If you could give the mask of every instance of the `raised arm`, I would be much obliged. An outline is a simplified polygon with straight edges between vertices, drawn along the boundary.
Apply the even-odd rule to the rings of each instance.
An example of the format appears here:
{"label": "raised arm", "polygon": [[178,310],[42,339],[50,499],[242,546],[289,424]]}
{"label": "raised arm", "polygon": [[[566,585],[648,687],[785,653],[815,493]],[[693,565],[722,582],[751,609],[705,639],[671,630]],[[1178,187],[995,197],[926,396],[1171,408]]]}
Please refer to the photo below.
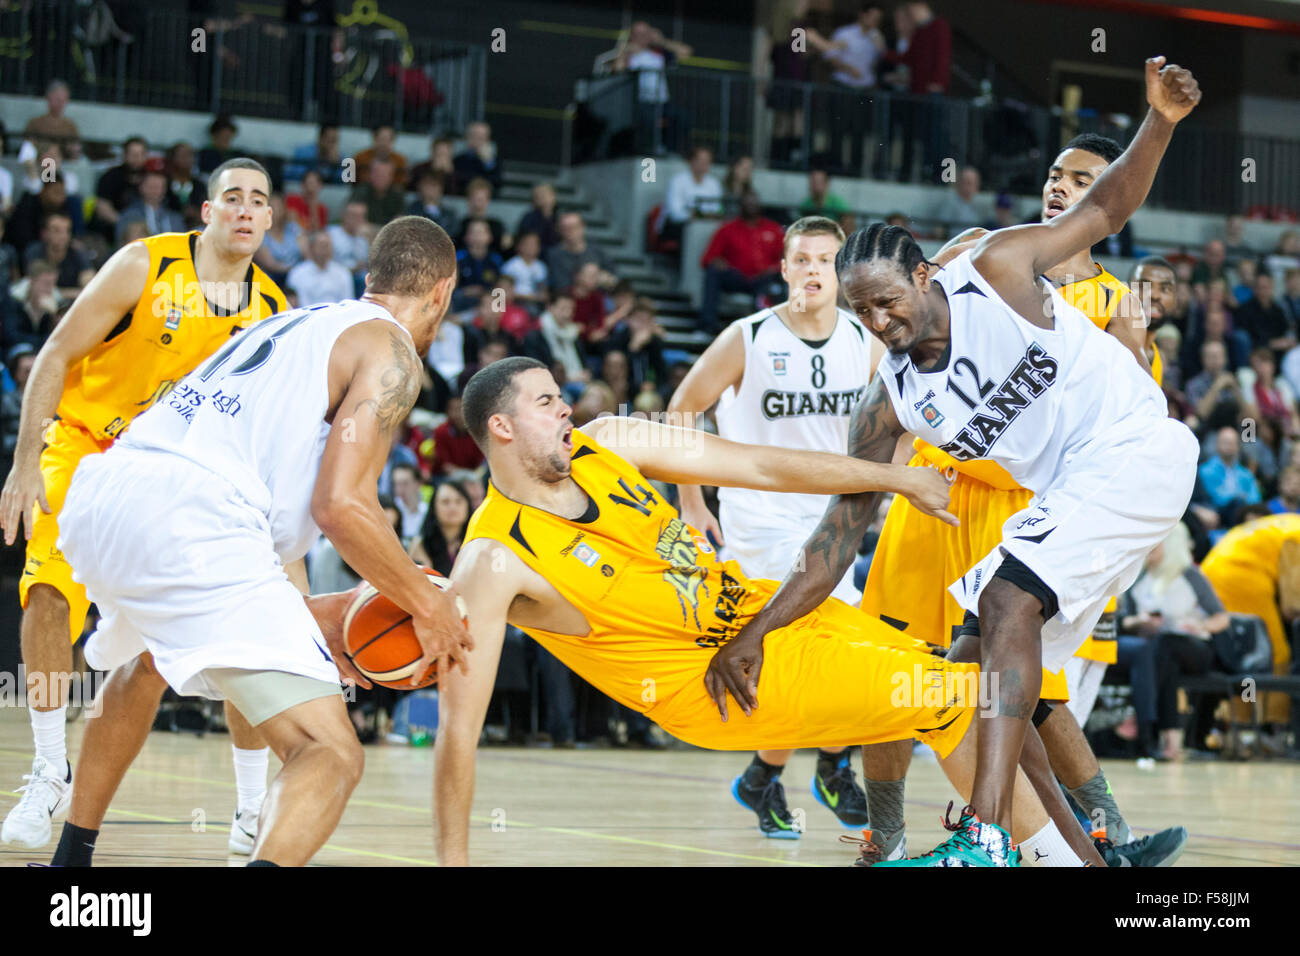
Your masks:
{"label": "raised arm", "polygon": [[1045,324],[1037,277],[1072,255],[1119,231],[1145,200],[1176,124],[1194,108],[1202,96],[1191,72],[1174,65],[1166,65],[1164,56],[1146,60],[1146,90],[1150,108],[1135,138],[1121,156],[1102,173],[1084,196],[1069,210],[1046,223],[1017,226],[991,232],[975,247],[973,263],[1003,299],[1032,323]]}
{"label": "raised arm", "polygon": [[23,396],[18,437],[12,466],[0,497],[0,524],[3,528],[6,545],[13,544],[21,523],[26,521],[25,534],[30,539],[33,504],[38,503],[46,513],[50,511],[39,466],[44,432],[56,413],[69,370],[106,339],[113,327],[135,306],[148,280],[150,253],[142,243],[134,242],[115,253],[86,287],[38,353]]}
{"label": "raised arm", "polygon": [[475,539],[462,547],[450,576],[466,602],[474,648],[468,658],[472,665],[467,672],[459,671],[442,676],[439,681],[439,725],[435,743],[434,777],[435,839],[439,862],[445,865],[467,865],[469,820],[475,781],[475,757],[485,715],[493,690],[509,609],[518,592],[516,578],[518,559],[504,546],[486,539]]}
{"label": "raised arm", "polygon": [[[697,417],[713,407],[728,387],[739,388],[744,372],[744,353],[743,334],[739,326],[732,325],[716,338],[694,364],[669,401],[667,408],[671,421],[680,421],[683,427],[694,428]],[[719,546],[723,543],[720,526],[705,504],[702,486],[694,484],[678,485],[680,513],[687,524],[712,535]]]}
{"label": "raised arm", "polygon": [[442,676],[457,662],[463,660],[469,637],[454,606],[454,595],[433,585],[408,557],[378,501],[377,484],[391,449],[393,433],[405,420],[419,393],[422,366],[408,335],[391,322],[380,320],[355,325],[340,336],[330,357],[330,389],[335,411],[312,494],[311,513],[318,526],[334,545],[342,561],[410,615],[424,654],[416,668],[413,684],[436,659]]}
{"label": "raised arm", "polygon": [[[739,633],[716,653],[705,678],[706,688],[718,707],[723,720],[727,720],[726,692],[730,692],[748,716],[757,704],[757,687],[762,660],[762,645],[765,635],[807,614],[825,600],[848,569],[877,508],[879,492],[841,495],[832,499],[822,519],[802,549],[802,562],[794,567],[770,600]],[[877,375],[854,411],[850,421],[849,453],[857,459],[878,463],[890,461],[903,428],[893,410],[881,374]],[[938,472],[925,467],[909,470],[929,473],[941,482]]]}
{"label": "raised arm", "polygon": [[[604,417],[590,423],[581,429],[609,450],[625,458],[647,477],[669,483],[707,484],[765,491],[827,495],[888,491],[904,493],[924,513],[955,523],[956,519],[945,511],[948,500],[948,484],[932,469],[888,464],[889,456],[868,460],[831,453],[732,442],[709,433],[632,418]],[[882,395],[884,409],[902,434],[887,397]]]}

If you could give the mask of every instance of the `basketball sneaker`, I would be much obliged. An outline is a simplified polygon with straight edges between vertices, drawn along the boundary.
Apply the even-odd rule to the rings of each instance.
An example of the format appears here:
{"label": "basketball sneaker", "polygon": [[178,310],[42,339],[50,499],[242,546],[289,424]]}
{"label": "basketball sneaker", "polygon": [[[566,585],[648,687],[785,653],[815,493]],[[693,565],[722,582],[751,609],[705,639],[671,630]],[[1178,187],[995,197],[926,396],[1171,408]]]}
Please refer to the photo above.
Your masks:
{"label": "basketball sneaker", "polygon": [[39,848],[50,841],[52,834],[52,823],[66,816],[72,793],[72,774],[69,762],[66,780],[62,779],[44,758],[35,756],[31,773],[23,776],[28,783],[17,789],[23,796],[8,814],[0,831],[0,840],[7,844],[15,844],[32,849]]}
{"label": "basketball sneaker", "polygon": [[228,844],[230,853],[250,856],[257,836],[260,812],[262,804],[260,800],[256,805],[240,809],[235,812],[230,829]]}
{"label": "basketball sneaker", "polygon": [[852,866],[871,866],[884,861],[906,860],[907,852],[904,828],[900,828],[891,834],[886,834],[868,829],[862,829],[863,837],[859,838],[846,835],[840,835],[840,841],[859,846],[859,858],[853,862]]}
{"label": "basketball sneaker", "polygon": [[740,804],[757,814],[759,831],[768,838],[793,840],[801,838],[800,832],[795,826],[793,817],[788,809],[783,786],[778,775],[773,775],[764,786],[755,786],[745,779],[746,775],[742,773],[732,782],[731,793]]}
{"label": "basketball sneaker", "polygon": [[1146,868],[1171,866],[1182,854],[1188,839],[1188,833],[1183,826],[1169,828],[1116,847],[1108,839],[1100,838],[1094,840],[1096,848],[1109,867],[1142,867]]}
{"label": "basketball sneaker", "polygon": [[863,788],[856,782],[848,751],[844,751],[832,774],[822,775],[820,763],[812,781],[811,788],[816,800],[831,810],[843,826],[853,829],[860,829],[868,825],[867,798]]}
{"label": "basketball sneaker", "polygon": [[1020,863],[1020,852],[1008,833],[996,824],[981,822],[971,806],[964,808],[957,824],[950,823],[951,802],[943,822],[946,829],[953,832],[953,836],[930,852],[916,858],[880,862],[872,865],[886,867],[1018,867]]}

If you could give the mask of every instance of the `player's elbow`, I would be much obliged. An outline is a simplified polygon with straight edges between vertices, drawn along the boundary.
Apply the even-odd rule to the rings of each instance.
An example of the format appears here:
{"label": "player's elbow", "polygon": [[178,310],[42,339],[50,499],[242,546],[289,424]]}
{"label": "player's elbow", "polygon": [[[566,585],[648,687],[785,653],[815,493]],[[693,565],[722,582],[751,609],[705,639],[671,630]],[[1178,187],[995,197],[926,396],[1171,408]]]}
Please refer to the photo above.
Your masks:
{"label": "player's elbow", "polygon": [[311,501],[311,514],[314,522],[324,535],[332,541],[337,535],[345,534],[348,529],[356,526],[361,509],[355,497],[346,493],[322,492],[318,490]]}

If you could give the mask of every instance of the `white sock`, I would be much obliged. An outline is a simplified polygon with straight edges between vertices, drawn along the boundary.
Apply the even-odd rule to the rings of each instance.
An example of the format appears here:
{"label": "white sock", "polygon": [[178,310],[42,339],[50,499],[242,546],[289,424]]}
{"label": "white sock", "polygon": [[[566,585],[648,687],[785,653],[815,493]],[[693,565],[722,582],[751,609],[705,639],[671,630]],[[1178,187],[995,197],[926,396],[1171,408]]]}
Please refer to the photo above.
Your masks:
{"label": "white sock", "polygon": [[265,793],[269,756],[269,748],[250,750],[240,749],[232,744],[237,793],[237,809],[256,807]]}
{"label": "white sock", "polygon": [[1049,820],[1046,826],[1020,844],[1022,865],[1048,867],[1080,867],[1084,864],[1065,839],[1054,822]]}
{"label": "white sock", "polygon": [[66,779],[68,773],[66,735],[66,704],[56,709],[48,711],[39,711],[34,708],[29,708],[29,714],[32,727],[36,755],[44,758],[62,779]]}

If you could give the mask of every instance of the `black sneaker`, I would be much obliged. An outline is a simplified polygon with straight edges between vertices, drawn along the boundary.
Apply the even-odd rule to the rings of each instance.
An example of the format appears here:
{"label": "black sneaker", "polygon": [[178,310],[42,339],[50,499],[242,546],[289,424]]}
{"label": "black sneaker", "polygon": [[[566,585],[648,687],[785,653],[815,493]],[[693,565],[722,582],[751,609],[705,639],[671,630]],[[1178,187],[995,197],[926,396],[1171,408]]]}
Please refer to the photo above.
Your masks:
{"label": "black sneaker", "polygon": [[795,840],[801,836],[787,807],[784,789],[779,776],[772,776],[764,787],[749,786],[743,773],[732,782],[731,793],[739,803],[757,815],[760,833],[769,838]]}
{"label": "black sneaker", "polygon": [[833,773],[823,777],[819,769],[814,775],[811,786],[813,794],[817,801],[830,809],[844,827],[856,830],[868,826],[867,798],[863,788],[857,783],[851,764],[848,750],[842,756]]}
{"label": "black sneaker", "polygon": [[1109,840],[1102,838],[1093,841],[1108,867],[1140,867],[1147,868],[1171,866],[1181,855],[1188,839],[1188,833],[1184,827],[1179,826],[1166,829],[1121,846],[1114,846]]}

